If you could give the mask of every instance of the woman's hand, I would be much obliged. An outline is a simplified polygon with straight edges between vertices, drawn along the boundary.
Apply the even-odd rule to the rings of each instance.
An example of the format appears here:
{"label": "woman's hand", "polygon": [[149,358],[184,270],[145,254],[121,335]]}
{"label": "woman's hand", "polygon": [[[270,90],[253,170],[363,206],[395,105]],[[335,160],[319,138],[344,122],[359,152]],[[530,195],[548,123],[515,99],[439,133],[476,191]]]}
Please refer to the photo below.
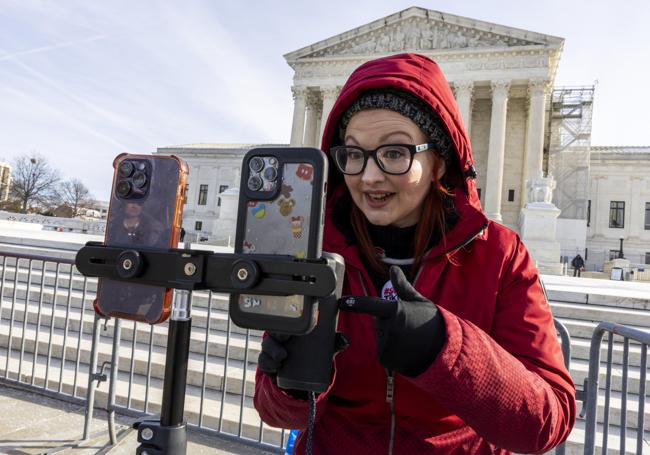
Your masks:
{"label": "woman's hand", "polygon": [[288,354],[285,344],[291,337],[290,335],[279,334],[275,333],[269,333],[263,340],[261,344],[261,351],[258,358],[258,365],[261,371],[273,378],[276,377],[282,365],[283,361],[287,358]]}
{"label": "woman's hand", "polygon": [[398,297],[396,301],[364,296],[344,296],[339,301],[339,308],[343,311],[366,313],[375,316],[375,328],[378,359],[385,368],[410,377],[418,376],[429,368],[442,348],[446,339],[444,321],[435,304],[418,293],[408,281],[399,267],[391,265],[390,272],[391,281]]}

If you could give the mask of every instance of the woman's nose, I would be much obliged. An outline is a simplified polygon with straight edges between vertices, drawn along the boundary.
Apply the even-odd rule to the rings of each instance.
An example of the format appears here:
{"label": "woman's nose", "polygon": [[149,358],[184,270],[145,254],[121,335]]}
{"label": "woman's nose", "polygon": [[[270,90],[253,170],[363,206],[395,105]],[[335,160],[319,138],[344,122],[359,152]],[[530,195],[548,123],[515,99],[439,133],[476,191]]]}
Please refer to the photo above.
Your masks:
{"label": "woman's nose", "polygon": [[385,175],[372,157],[369,157],[366,166],[362,175],[362,181],[365,183],[374,183],[382,181],[385,179]]}

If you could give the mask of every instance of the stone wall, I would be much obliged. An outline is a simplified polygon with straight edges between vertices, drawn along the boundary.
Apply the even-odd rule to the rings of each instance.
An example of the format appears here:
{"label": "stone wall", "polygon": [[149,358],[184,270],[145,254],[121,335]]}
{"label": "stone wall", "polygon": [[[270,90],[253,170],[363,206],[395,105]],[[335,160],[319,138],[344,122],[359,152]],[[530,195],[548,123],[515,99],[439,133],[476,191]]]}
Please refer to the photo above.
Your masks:
{"label": "stone wall", "polygon": [[2,211],[0,211],[0,220],[20,222],[21,223],[28,223],[42,226],[42,230],[57,230],[62,231],[103,235],[105,230],[106,220],[84,220],[76,218],[68,218],[52,217],[35,214],[24,214]]}

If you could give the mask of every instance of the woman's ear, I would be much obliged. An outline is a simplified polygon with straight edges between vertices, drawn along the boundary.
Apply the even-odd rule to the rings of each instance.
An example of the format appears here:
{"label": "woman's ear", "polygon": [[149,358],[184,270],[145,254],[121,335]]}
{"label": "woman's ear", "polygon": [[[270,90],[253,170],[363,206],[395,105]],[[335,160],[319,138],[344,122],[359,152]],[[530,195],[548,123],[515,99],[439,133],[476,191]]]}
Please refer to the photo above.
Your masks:
{"label": "woman's ear", "polygon": [[440,160],[436,157],[437,165],[435,171],[436,176],[432,175],[432,181],[440,181],[445,174],[447,169],[446,168],[446,163],[444,160]]}

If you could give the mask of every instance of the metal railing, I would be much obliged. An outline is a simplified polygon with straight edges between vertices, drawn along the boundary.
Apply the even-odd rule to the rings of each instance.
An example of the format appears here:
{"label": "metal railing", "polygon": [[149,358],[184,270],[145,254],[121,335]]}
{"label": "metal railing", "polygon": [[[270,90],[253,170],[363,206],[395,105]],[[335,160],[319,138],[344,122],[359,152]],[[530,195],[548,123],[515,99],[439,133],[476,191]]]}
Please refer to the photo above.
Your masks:
{"label": "metal railing", "polygon": [[[570,336],[568,331],[564,325],[558,320],[554,318],[554,325],[561,343],[561,346],[563,354],[564,363],[567,371],[570,371],[571,357],[571,349]],[[566,442],[554,448],[554,455],[564,455],[566,450]]]}
{"label": "metal railing", "polygon": [[[167,323],[155,326],[129,321],[101,319],[95,315],[92,305],[98,280],[80,275],[72,260],[33,255],[6,253],[0,255],[1,270],[0,293],[0,381],[86,406],[86,416],[82,440],[89,438],[94,406],[108,410],[108,434],[113,443],[119,439],[114,412],[134,417],[160,413],[167,337]],[[185,416],[190,427],[200,432],[238,441],[265,449],[279,449],[286,444],[288,432],[268,426],[261,421],[252,404],[255,368],[261,333],[238,328],[231,323],[227,311],[227,298],[210,292],[195,292],[192,297],[193,321]]]}
{"label": "metal railing", "polygon": [[[594,455],[596,447],[597,425],[597,407],[600,390],[599,386],[601,367],[601,348],[604,335],[608,334],[606,370],[604,394],[604,413],[602,427],[601,453],[608,454],[610,413],[611,409],[610,405],[612,396],[612,375],[614,336],[619,336],[623,338],[622,370],[622,378],[620,404],[619,435],[619,453],[626,453],[626,440],[630,437],[628,429],[632,426],[628,424],[628,403],[629,393],[637,396],[636,446],[635,454],[647,453],[650,447],[645,439],[645,409],[647,366],[647,353],[650,342],[650,333],[610,322],[601,322],[594,331],[591,341],[588,380],[586,390],[585,415],[586,425],[584,455]],[[639,376],[637,390],[630,390],[630,345],[632,341],[640,347],[639,366]]]}
{"label": "metal railing", "polygon": [[[79,385],[80,348],[83,337],[83,321],[72,316],[71,305],[72,293],[62,289],[61,282],[67,280],[69,287],[75,280],[80,284],[82,307],[79,314],[83,316],[88,282],[86,278],[73,272],[73,261],[32,255],[18,255],[2,253],[2,276],[0,286],[0,340],[5,340],[0,356],[0,377],[5,380],[23,384],[67,398],[84,400]],[[55,331],[56,312],[64,312],[62,329]],[[64,388],[63,373],[70,369],[73,363],[72,380]],[[71,324],[78,326],[76,339],[71,333]],[[67,349],[74,348],[75,356]]]}
{"label": "metal railing", "polygon": [[[136,418],[160,412],[167,331],[167,324],[155,326],[128,321],[101,319],[95,315],[92,305],[98,280],[79,275],[72,260],[33,255],[0,253],[1,270],[0,287],[0,382],[20,386],[47,395],[86,406],[86,417],[82,440],[90,437],[90,426],[95,405],[108,411],[108,433],[113,444],[119,439],[115,412]],[[266,449],[281,449],[286,443],[288,432],[270,427],[261,422],[252,405],[255,367],[261,333],[237,328],[228,317],[226,296],[206,292],[196,292],[192,295],[193,325],[185,416],[190,427],[197,431]],[[602,432],[604,453],[607,449],[611,374],[614,361],[612,351],[614,334],[623,336],[623,398],[627,398],[628,390],[630,340],[642,345],[634,353],[640,360],[637,396],[645,397],[647,345],[650,341],[650,334],[615,324],[601,323],[593,334],[590,357],[588,386],[584,398],[586,414],[585,453],[593,455],[597,433]],[[607,353],[604,421],[600,431],[597,423],[600,356],[602,339],[605,333],[609,334]],[[568,331],[557,319],[555,325],[560,338],[566,366],[571,367],[571,344]],[[637,448],[643,447],[645,399],[638,401]],[[623,399],[621,415],[627,415],[627,402]],[[628,430],[623,419],[619,426],[622,435]],[[557,454],[565,453],[563,444],[555,450]],[[621,438],[621,447],[625,449],[625,438]]]}

